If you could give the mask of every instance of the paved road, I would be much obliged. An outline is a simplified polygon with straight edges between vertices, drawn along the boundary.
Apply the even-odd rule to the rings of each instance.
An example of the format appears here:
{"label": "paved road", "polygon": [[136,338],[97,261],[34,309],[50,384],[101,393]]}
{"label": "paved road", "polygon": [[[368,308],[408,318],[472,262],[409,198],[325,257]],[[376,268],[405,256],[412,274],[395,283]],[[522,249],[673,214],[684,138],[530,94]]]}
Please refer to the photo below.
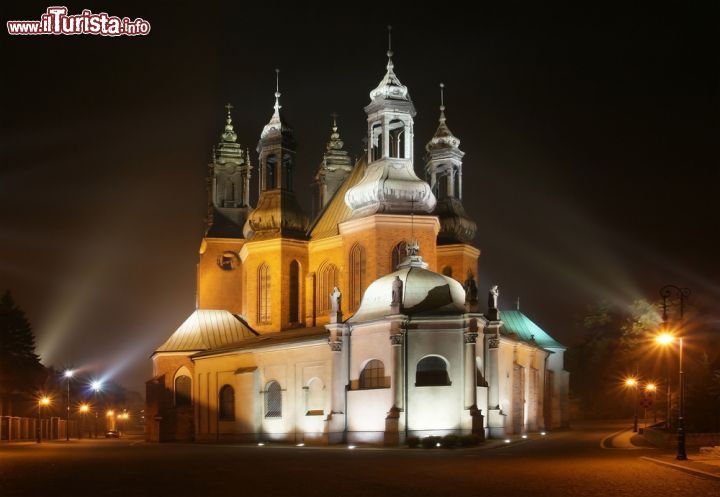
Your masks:
{"label": "paved road", "polygon": [[703,497],[720,496],[720,481],[702,479],[639,459],[643,455],[658,455],[658,450],[604,450],[599,441],[622,426],[594,425],[507,446],[480,450],[356,450],[319,448],[222,446],[181,444],[150,444],[128,440],[106,440],[59,443],[0,445],[0,496],[19,496],[220,496],[386,496],[543,496]]}

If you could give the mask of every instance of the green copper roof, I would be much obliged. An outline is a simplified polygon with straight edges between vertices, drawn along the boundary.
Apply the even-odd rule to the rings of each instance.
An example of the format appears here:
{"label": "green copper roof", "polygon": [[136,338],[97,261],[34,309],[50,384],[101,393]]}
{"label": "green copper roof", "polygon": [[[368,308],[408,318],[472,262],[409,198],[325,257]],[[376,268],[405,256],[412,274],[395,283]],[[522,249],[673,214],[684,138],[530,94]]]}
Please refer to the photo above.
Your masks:
{"label": "green copper roof", "polygon": [[556,348],[565,349],[565,347],[554,339],[520,311],[516,310],[501,310],[500,317],[504,324],[500,332],[505,335],[514,334],[524,341],[529,341],[534,340],[541,348]]}

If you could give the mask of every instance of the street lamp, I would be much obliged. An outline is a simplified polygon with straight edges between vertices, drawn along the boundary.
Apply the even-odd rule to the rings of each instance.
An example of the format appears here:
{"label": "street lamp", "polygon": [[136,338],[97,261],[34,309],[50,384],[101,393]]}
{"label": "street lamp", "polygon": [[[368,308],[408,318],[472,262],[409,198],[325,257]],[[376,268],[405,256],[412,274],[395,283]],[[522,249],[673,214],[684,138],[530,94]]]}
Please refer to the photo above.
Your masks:
{"label": "street lamp", "polygon": [[637,378],[630,377],[625,380],[625,385],[629,388],[634,388],[635,390],[634,408],[633,425],[633,432],[638,432],[638,415],[639,393],[639,383]]}
{"label": "street lamp", "polygon": [[41,443],[41,408],[44,407],[49,406],[51,402],[50,397],[44,396],[38,399],[38,416],[37,425],[36,429],[37,443]]}
{"label": "street lamp", "polygon": [[[93,380],[90,386],[93,391],[94,395],[94,401],[96,406],[98,406],[97,396],[101,392],[103,388],[103,384],[101,380]],[[93,431],[93,437],[97,438],[98,414],[98,409],[94,409],[94,418],[95,416]]]}
{"label": "street lamp", "polygon": [[[685,438],[686,438],[684,422],[684,381],[683,358],[683,337],[678,335],[679,365],[679,409],[677,427],[677,460],[687,460]],[[684,317],[685,300],[690,296],[691,290],[687,288],[683,288],[673,285],[666,285],[660,289],[660,294],[663,300],[663,328],[667,330],[668,318],[667,309],[667,302],[675,293],[679,300],[679,315],[681,325]],[[665,331],[657,336],[656,340],[659,344],[668,345],[675,341],[676,337],[668,331]]]}
{"label": "street lamp", "polygon": [[82,416],[82,427],[79,431],[79,438],[83,437],[82,436],[82,431],[85,429],[86,425],[86,414],[89,412],[90,408],[88,404],[84,403],[80,405],[79,410],[81,412]]}
{"label": "street lamp", "polygon": [[69,438],[70,430],[70,381],[74,374],[74,371],[68,369],[64,371],[64,376],[67,380],[67,394],[66,417],[66,441],[69,441],[70,437]]}

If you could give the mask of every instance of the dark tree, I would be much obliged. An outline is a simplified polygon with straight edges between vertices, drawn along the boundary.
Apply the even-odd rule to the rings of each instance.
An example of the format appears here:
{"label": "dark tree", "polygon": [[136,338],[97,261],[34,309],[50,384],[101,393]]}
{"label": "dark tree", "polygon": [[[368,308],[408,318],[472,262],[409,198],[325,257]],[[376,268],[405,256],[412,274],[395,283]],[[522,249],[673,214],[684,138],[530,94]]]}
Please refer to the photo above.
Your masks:
{"label": "dark tree", "polygon": [[0,414],[8,415],[12,414],[12,404],[14,399],[21,398],[32,393],[45,376],[45,368],[41,365],[39,357],[35,352],[35,341],[30,324],[23,311],[15,303],[8,290],[0,299]]}

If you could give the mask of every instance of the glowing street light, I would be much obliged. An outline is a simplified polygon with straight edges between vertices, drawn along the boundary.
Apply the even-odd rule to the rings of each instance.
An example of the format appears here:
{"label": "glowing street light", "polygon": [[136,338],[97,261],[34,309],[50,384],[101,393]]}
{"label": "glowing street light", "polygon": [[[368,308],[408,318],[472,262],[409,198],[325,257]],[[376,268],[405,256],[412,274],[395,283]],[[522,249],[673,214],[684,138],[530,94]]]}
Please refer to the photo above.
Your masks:
{"label": "glowing street light", "polygon": [[91,389],[96,393],[100,392],[102,390],[103,386],[102,382],[99,380],[95,380],[91,382]]}
{"label": "glowing street light", "polygon": [[[684,381],[683,358],[683,338],[680,334],[677,338],[678,342],[679,358],[679,407],[677,427],[677,440],[678,442],[676,460],[687,460],[685,438],[684,413]],[[666,285],[660,289],[660,294],[663,300],[663,327],[667,327],[668,324],[667,301],[673,294],[677,294],[679,301],[679,316],[681,324],[684,317],[685,300],[691,295],[691,290],[687,288],[681,288],[675,285]],[[674,342],[676,337],[667,332],[663,332],[656,338],[657,342],[667,346]]]}
{"label": "glowing street light", "polygon": [[637,380],[634,378],[630,377],[625,380],[625,385],[629,387],[633,387],[637,385]]}
{"label": "glowing street light", "polygon": [[67,368],[64,372],[64,376],[67,380],[67,393],[66,416],[66,441],[69,441],[70,427],[70,380],[74,375],[74,371]]}
{"label": "glowing street light", "polygon": [[86,414],[90,409],[88,404],[81,404],[79,408],[79,411],[84,414]]}
{"label": "glowing street light", "polygon": [[639,393],[639,383],[637,378],[633,377],[627,377],[624,383],[628,388],[634,388],[635,390],[634,414],[633,419],[633,432],[638,432],[638,415]]}
{"label": "glowing street light", "polygon": [[653,392],[657,390],[657,386],[653,383],[648,383],[647,385],[646,383],[645,390],[648,391]]}
{"label": "glowing street light", "polygon": [[38,399],[38,416],[36,430],[36,439],[37,443],[41,443],[41,408],[49,406],[51,403],[51,399],[47,396],[43,396]]}

